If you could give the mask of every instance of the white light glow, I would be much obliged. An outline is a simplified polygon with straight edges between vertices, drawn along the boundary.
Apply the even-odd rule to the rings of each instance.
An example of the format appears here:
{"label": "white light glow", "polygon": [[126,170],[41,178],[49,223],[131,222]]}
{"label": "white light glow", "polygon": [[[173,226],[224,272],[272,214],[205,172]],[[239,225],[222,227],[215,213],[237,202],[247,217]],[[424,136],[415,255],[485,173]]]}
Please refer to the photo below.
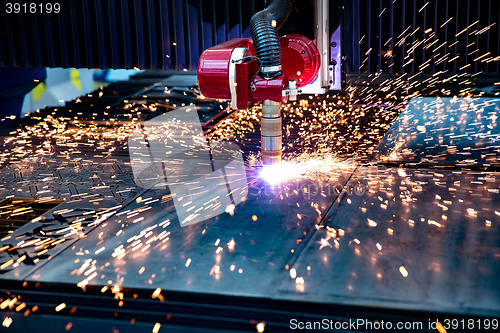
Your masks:
{"label": "white light glow", "polygon": [[324,177],[329,178],[329,175],[339,170],[346,170],[351,169],[355,166],[350,160],[340,160],[331,156],[319,158],[311,157],[304,154],[289,160],[283,160],[279,163],[274,165],[267,165],[263,166],[259,173],[260,178],[264,180],[270,184],[275,185],[286,181],[290,179],[296,179],[302,177],[313,178]]}
{"label": "white light glow", "polygon": [[260,172],[260,177],[270,184],[277,184],[291,178],[297,177],[305,172],[305,166],[291,163],[283,161],[274,165],[267,165],[263,166]]}

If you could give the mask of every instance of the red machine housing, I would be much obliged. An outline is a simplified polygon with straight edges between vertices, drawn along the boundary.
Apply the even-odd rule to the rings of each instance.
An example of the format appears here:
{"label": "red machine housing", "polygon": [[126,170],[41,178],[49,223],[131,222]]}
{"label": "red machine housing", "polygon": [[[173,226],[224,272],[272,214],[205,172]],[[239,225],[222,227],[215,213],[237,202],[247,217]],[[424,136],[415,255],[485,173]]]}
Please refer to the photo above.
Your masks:
{"label": "red machine housing", "polygon": [[312,41],[303,36],[292,34],[280,38],[280,42],[282,54],[282,75],[274,79],[266,80],[255,75],[258,70],[258,63],[256,59],[252,39],[234,39],[205,50],[200,57],[198,68],[198,82],[201,92],[206,98],[231,99],[233,109],[245,109],[266,99],[281,102],[287,100],[286,90],[289,86],[289,80],[295,81],[297,87],[305,86],[316,78],[320,64],[320,58],[318,50]]}
{"label": "red machine housing", "polygon": [[280,38],[280,44],[282,52],[282,68],[283,74],[287,75],[290,78],[294,78],[297,82],[298,87],[307,85],[313,81],[317,76],[320,65],[320,56],[314,42],[303,36],[295,34],[291,34]]}

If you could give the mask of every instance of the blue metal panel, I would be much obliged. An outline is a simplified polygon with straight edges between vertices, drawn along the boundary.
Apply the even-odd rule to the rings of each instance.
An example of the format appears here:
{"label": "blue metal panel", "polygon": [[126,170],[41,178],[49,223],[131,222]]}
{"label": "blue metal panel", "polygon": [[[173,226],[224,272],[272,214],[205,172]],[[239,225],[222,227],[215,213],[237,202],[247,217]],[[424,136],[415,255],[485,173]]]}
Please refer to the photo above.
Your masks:
{"label": "blue metal panel", "polygon": [[58,14],[7,14],[3,10],[0,14],[0,66],[45,67],[107,68],[174,69],[181,70],[185,69],[196,70],[199,56],[203,50],[232,38],[250,37],[248,26],[251,16],[266,6],[263,1],[204,0],[66,0],[62,5],[62,11]]}
{"label": "blue metal panel", "polygon": [[[499,61],[486,62],[488,58],[492,59],[500,55],[500,27],[499,23],[500,2],[495,0],[407,0],[403,1],[383,0],[344,0],[345,7],[344,16],[345,21],[344,38],[345,46],[345,69],[347,73],[373,73],[381,71],[385,73],[399,72],[408,73],[435,73],[441,71],[448,73],[470,72],[468,73],[498,73]],[[480,56],[489,52],[488,56],[475,61]]]}

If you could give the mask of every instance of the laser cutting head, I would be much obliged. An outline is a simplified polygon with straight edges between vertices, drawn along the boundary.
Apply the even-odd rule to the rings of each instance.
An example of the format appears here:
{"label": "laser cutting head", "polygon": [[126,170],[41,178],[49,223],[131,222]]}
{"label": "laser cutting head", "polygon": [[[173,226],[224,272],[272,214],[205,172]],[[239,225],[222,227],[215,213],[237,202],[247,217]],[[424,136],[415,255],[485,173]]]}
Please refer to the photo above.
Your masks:
{"label": "laser cutting head", "polygon": [[263,164],[274,164],[279,162],[281,158],[282,139],[281,116],[280,111],[281,103],[290,100],[295,100],[302,87],[308,84],[316,78],[320,65],[320,54],[312,41],[301,35],[292,34],[279,38],[282,55],[282,75],[271,79],[258,76],[262,66],[260,59],[256,57],[252,39],[234,39],[205,50],[200,57],[198,68],[198,83],[202,94],[206,97],[220,99],[231,99],[231,106],[233,110],[249,108],[262,102],[262,120],[261,124],[262,146],[262,158]]}
{"label": "laser cutting head", "polygon": [[280,38],[280,44],[283,58],[282,69],[283,74],[273,79],[267,79],[259,77],[260,60],[256,57],[252,39],[236,38],[205,50],[200,57],[198,67],[198,84],[203,95],[209,98],[224,99],[231,99],[231,105],[233,109],[245,109],[266,100],[271,100],[275,102],[282,102],[295,99],[298,89],[308,84],[316,78],[320,64],[320,58],[318,50],[312,41],[301,35],[292,34]]}

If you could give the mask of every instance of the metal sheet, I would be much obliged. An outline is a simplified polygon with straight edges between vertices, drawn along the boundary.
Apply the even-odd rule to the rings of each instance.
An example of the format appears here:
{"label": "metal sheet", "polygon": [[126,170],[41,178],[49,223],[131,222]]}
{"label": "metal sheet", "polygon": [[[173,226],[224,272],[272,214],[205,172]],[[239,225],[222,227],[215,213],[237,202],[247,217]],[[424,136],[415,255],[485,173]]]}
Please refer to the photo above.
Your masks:
{"label": "metal sheet", "polygon": [[[88,281],[93,285],[116,285],[133,288],[160,288],[164,290],[251,296],[271,297],[286,273],[286,266],[293,257],[295,251],[301,252],[302,241],[307,240],[336,196],[336,192],[302,191],[303,188],[315,188],[312,181],[306,179],[299,182],[288,183],[289,189],[269,186],[251,178],[248,196],[232,212],[213,217],[202,222],[180,227],[169,192],[164,190],[150,190],[142,195],[142,203],[134,202],[122,213],[118,213],[77,243],[71,248],[58,255],[32,275],[25,277],[28,281],[79,283],[93,274],[93,266],[98,274]],[[352,170],[339,172],[328,181],[332,184],[346,181]],[[123,246],[125,255],[121,256],[120,246]],[[132,212],[143,209],[137,216]]]}
{"label": "metal sheet", "polygon": [[497,205],[499,199],[500,174],[483,172],[363,167],[356,171],[350,182],[359,181],[366,185],[366,192],[359,195],[345,195],[329,216],[323,228],[318,230],[294,264],[295,273],[285,279],[276,296],[279,299],[309,301],[341,304],[441,312],[460,314],[500,316],[500,210]]}
{"label": "metal sheet", "polygon": [[390,163],[407,163],[437,165],[450,165],[459,167],[470,166],[496,166],[500,165],[498,152],[500,147],[500,129],[497,122],[500,98],[450,98],[419,97],[411,99],[407,107],[394,123],[371,157],[372,160]]}
{"label": "metal sheet", "polygon": [[18,229],[13,233],[0,239],[0,274],[3,279],[21,279],[49,261],[55,256],[78,240],[100,223],[108,212],[118,210],[128,197],[136,194],[133,179],[128,171],[131,168],[121,161],[113,160],[100,161],[102,158],[95,158],[96,161],[76,158],[70,162],[64,158],[51,158],[47,160],[38,157],[4,168],[0,174],[0,195],[15,198],[31,198],[39,202],[63,201],[62,203]]}

